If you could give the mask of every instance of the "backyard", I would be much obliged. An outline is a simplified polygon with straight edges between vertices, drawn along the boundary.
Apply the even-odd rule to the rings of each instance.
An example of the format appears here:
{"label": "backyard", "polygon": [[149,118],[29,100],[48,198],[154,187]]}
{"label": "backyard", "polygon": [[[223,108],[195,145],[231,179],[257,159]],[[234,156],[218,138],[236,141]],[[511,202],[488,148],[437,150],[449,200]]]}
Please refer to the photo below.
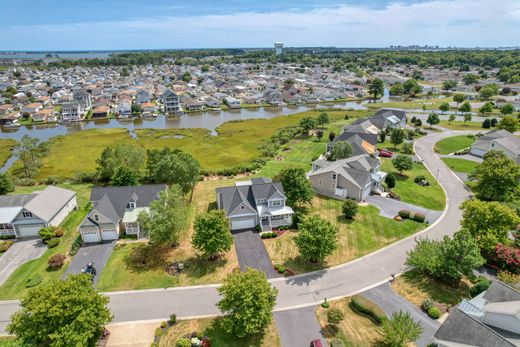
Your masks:
{"label": "backyard", "polygon": [[459,135],[455,136],[449,137],[439,141],[435,145],[435,151],[440,154],[451,154],[458,151],[468,148],[475,142],[474,136]]}
{"label": "backyard", "polygon": [[441,158],[442,160],[451,170],[455,172],[466,173],[470,173],[474,171],[480,164],[477,162],[470,160],[458,158]]}

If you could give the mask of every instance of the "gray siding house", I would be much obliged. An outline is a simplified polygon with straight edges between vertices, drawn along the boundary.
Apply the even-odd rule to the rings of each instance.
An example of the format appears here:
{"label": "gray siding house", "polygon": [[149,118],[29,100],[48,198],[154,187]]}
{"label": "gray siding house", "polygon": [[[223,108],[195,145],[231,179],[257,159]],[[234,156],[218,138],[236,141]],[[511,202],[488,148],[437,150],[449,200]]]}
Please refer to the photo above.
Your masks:
{"label": "gray siding house", "polygon": [[276,182],[272,182],[270,178],[261,177],[263,178],[254,178],[248,181],[236,182],[234,186],[230,187],[222,187],[216,189],[216,199],[218,208],[224,210],[230,221],[230,230],[253,229],[259,224],[263,231],[270,231],[274,227],[284,226],[292,224],[292,216],[294,212],[291,207],[286,206],[286,197],[281,183]]}
{"label": "gray siding house", "polygon": [[337,161],[317,160],[312,163],[312,170],[308,177],[314,189],[318,194],[337,199],[348,199],[363,200],[372,192],[382,192],[381,184],[386,176],[386,172],[380,171],[380,159],[364,154]]}
{"label": "gray siding house", "polygon": [[518,138],[506,130],[500,129],[488,131],[485,135],[478,138],[474,144],[470,147],[470,153],[479,157],[483,157],[488,152],[492,150],[502,151],[510,158],[520,165],[520,138]]}
{"label": "gray siding house", "polygon": [[132,186],[120,187],[94,187],[91,193],[90,200],[94,206],[81,223],[79,228],[82,239],[85,243],[91,243],[118,239],[121,230],[130,235],[136,235],[138,238],[142,236],[144,232],[140,227],[137,221],[138,216],[140,212],[148,210],[150,203],[158,198],[160,192],[168,188],[163,184],[157,184],[155,185]]}
{"label": "gray siding house", "polygon": [[49,226],[58,226],[77,205],[76,195],[73,191],[53,186],[49,186],[42,191],[30,194],[18,195],[10,195],[0,196],[0,235],[9,236],[14,236],[18,238],[29,237],[37,237],[40,229]]}
{"label": "gray siding house", "polygon": [[182,110],[179,99],[178,95],[174,92],[168,89],[162,95],[162,100],[164,107],[164,112],[167,114],[173,114],[177,113],[182,112]]}

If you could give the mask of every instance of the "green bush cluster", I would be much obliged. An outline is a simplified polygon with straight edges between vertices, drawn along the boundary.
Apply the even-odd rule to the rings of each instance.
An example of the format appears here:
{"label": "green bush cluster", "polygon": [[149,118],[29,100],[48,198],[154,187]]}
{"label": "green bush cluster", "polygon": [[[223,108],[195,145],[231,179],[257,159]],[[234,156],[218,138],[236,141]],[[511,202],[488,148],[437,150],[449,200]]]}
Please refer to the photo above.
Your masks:
{"label": "green bush cluster", "polygon": [[7,241],[0,241],[0,253],[2,253],[6,251],[11,247],[14,242],[15,241],[9,240],[5,240]]}
{"label": "green bush cluster", "polygon": [[278,264],[274,266],[274,268],[278,273],[283,274],[285,273],[287,269],[284,265],[280,264]]}
{"label": "green bush cluster", "polygon": [[416,221],[420,223],[424,223],[426,221],[426,217],[424,214],[417,212],[413,212],[409,210],[400,210],[398,213],[399,216],[404,219],[408,219]]}
{"label": "green bush cluster", "polygon": [[261,238],[264,239],[276,238],[278,236],[276,232],[265,232],[261,234]]}
{"label": "green bush cluster", "polygon": [[432,307],[430,307],[427,312],[428,316],[434,319],[438,319],[440,317],[441,313],[438,307],[434,306]]}
{"label": "green bush cluster", "polygon": [[373,302],[361,295],[357,294],[351,297],[351,303],[354,308],[355,309],[360,312],[368,315],[372,318],[378,323],[382,323],[387,317],[382,308]]}
{"label": "green bush cluster", "polygon": [[47,241],[47,245],[49,248],[53,248],[59,245],[60,241],[60,239],[58,238],[53,238]]}
{"label": "green bush cluster", "polygon": [[478,295],[486,290],[490,287],[491,283],[489,280],[483,277],[479,277],[479,278],[476,284],[470,289],[470,293],[471,297],[474,297]]}
{"label": "green bush cluster", "polygon": [[191,343],[190,339],[189,339],[185,337],[182,337],[178,339],[175,344],[176,347],[191,347]]}
{"label": "green bush cluster", "polygon": [[83,243],[83,241],[81,237],[81,235],[78,235],[74,241],[69,252],[69,255],[75,255],[81,247]]}
{"label": "green bush cluster", "polygon": [[419,183],[427,179],[426,178],[424,175],[419,175],[415,177],[414,182],[415,183]]}

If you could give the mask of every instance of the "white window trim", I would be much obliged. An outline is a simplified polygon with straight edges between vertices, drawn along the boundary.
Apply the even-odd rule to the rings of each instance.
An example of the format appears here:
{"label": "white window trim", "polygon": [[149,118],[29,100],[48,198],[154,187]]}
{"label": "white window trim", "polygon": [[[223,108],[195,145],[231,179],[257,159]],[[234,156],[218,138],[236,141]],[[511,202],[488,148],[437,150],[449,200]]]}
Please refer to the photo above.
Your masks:
{"label": "white window trim", "polygon": [[278,207],[283,205],[283,204],[282,200],[278,200],[280,199],[276,200],[272,200],[271,205],[274,207]]}
{"label": "white window trim", "polygon": [[32,218],[32,213],[29,211],[23,211],[23,217],[26,218]]}

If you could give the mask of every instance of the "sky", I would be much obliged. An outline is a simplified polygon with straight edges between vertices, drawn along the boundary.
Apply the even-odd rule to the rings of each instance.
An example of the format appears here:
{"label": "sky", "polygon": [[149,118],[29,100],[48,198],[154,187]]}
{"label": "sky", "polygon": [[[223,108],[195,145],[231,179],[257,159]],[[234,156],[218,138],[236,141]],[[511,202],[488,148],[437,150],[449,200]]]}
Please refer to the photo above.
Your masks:
{"label": "sky", "polygon": [[408,45],[412,44],[467,47],[493,47],[520,46],[520,0],[355,0],[348,1],[322,0],[187,0],[183,1],[147,0],[0,0],[0,50],[81,50],[148,49],[271,47],[276,40],[290,47],[330,46],[343,47],[386,47],[390,45]]}

